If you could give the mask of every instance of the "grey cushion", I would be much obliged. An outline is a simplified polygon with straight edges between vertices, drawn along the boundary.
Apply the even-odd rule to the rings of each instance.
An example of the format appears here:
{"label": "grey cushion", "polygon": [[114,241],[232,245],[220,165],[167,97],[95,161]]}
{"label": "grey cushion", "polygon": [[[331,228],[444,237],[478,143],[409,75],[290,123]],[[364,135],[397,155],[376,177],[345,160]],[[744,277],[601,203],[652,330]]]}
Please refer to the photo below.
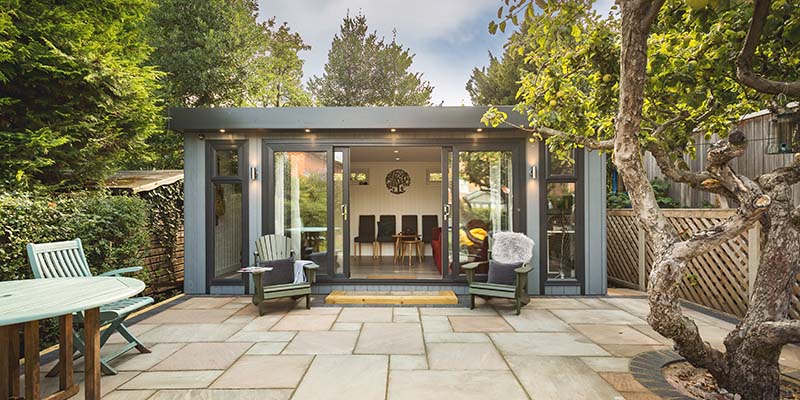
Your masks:
{"label": "grey cushion", "polygon": [[515,269],[521,267],[523,263],[514,263],[506,264],[491,260],[489,266],[487,283],[491,283],[509,285],[516,285],[516,276]]}
{"label": "grey cushion", "polygon": [[258,266],[265,267],[272,267],[273,271],[268,271],[263,274],[263,282],[265,286],[272,285],[285,284],[294,283],[294,260],[290,258],[287,259],[283,259],[260,262]]}

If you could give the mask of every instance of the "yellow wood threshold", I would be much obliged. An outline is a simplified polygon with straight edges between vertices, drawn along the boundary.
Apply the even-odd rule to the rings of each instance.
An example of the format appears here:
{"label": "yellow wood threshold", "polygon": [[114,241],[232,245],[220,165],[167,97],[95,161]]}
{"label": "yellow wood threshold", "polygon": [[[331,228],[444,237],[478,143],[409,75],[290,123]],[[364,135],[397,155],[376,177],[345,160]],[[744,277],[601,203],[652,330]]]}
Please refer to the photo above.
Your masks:
{"label": "yellow wood threshold", "polygon": [[415,295],[402,295],[382,294],[379,291],[374,294],[361,293],[355,294],[344,291],[332,291],[325,299],[325,304],[392,304],[399,305],[458,304],[458,299],[453,291],[439,291],[437,296],[433,294]]}

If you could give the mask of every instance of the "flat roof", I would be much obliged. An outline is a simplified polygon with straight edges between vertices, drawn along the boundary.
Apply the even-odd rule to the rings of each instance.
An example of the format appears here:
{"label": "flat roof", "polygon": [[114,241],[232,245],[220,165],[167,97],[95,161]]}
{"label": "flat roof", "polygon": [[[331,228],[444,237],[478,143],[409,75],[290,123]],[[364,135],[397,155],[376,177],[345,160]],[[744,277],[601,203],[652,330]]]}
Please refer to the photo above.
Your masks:
{"label": "flat roof", "polygon": [[106,183],[106,187],[110,189],[123,190],[129,190],[134,193],[145,192],[153,190],[161,186],[172,184],[181,180],[184,178],[184,170],[126,170],[120,171],[113,175]]}
{"label": "flat roof", "polygon": [[[489,106],[459,106],[453,107],[403,106],[401,107],[292,107],[270,108],[170,108],[169,113],[169,129],[180,132],[206,131],[223,129],[232,131],[241,130],[263,130],[276,129],[287,130],[302,129],[347,130],[362,129],[385,129],[389,128],[404,129],[515,129],[510,125],[502,125],[497,128],[488,128],[479,121]],[[513,110],[513,106],[498,106],[497,108],[507,113],[509,122],[522,126],[527,126],[527,118]]]}

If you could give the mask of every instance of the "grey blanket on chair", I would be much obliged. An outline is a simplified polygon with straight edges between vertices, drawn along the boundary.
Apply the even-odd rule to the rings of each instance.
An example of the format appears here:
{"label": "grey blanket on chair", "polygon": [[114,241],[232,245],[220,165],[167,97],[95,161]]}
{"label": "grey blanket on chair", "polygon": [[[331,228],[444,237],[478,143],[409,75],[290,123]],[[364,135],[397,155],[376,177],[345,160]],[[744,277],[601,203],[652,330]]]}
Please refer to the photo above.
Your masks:
{"label": "grey blanket on chair", "polygon": [[522,233],[514,232],[498,232],[493,235],[492,259],[500,263],[509,264],[524,263],[529,262],[533,254],[534,241]]}

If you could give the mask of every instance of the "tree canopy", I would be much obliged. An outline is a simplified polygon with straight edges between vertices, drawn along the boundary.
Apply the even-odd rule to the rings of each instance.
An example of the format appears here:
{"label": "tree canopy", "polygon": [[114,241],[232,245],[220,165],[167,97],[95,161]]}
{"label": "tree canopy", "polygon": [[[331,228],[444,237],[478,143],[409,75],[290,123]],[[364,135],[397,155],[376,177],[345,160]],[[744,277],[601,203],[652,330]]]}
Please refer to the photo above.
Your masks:
{"label": "tree canopy", "polygon": [[410,50],[397,43],[394,36],[390,42],[378,37],[376,32],[369,33],[366,17],[362,15],[352,17],[348,15],[344,19],[339,32],[334,38],[322,76],[312,78],[308,84],[316,105],[325,106],[384,106],[429,105],[433,88],[427,81],[423,81],[421,73],[409,72],[414,57]]}
{"label": "tree canopy", "polygon": [[[309,49],[298,33],[293,33],[286,23],[277,25],[274,18],[263,22],[258,21],[258,4],[256,0],[159,0],[157,8],[151,13],[148,25],[148,39],[153,48],[151,63],[166,73],[163,88],[160,94],[168,107],[253,107],[310,105],[310,99],[301,82],[303,62],[297,53]],[[151,139],[150,143],[159,156],[153,162],[145,165],[161,168],[176,168],[182,165],[182,136],[165,130]]]}
{"label": "tree canopy", "polygon": [[78,0],[66,2],[47,0],[8,0],[0,11],[0,120],[0,184],[7,187],[30,187],[42,184],[55,188],[90,185],[112,173],[115,166],[140,156],[145,147],[145,140],[162,126],[161,103],[155,94],[160,74],[155,68],[146,65],[150,50],[142,36],[142,24],[152,5],[151,0]]}
{"label": "tree canopy", "polygon": [[523,25],[519,31],[514,32],[509,38],[502,56],[498,58],[489,52],[489,66],[480,68],[474,68],[466,85],[466,89],[474,105],[510,105],[517,104],[517,94],[520,88],[520,81],[523,74],[529,71],[529,66],[525,63],[525,59],[512,44],[524,40],[528,35],[528,29]]}

